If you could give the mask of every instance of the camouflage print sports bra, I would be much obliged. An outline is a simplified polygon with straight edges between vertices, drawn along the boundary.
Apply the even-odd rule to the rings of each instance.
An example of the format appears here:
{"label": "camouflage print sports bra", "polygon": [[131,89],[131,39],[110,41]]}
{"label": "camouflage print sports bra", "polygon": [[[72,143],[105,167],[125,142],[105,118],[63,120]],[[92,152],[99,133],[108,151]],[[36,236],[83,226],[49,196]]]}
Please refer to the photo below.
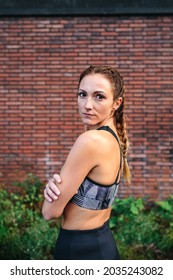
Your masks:
{"label": "camouflage print sports bra", "polygon": [[[122,162],[122,157],[121,155],[120,165],[118,173],[115,182],[111,185],[104,185],[96,182],[92,180],[88,177],[85,178],[78,190],[78,193],[73,196],[70,201],[70,202],[79,206],[83,208],[85,208],[93,210],[99,210],[106,209],[112,206],[114,200],[118,191],[119,184],[118,180]],[[117,137],[113,130],[108,126],[103,126],[97,129],[100,130],[105,130],[111,133],[116,139],[119,142]],[[120,156],[121,154],[121,147],[120,149]]]}

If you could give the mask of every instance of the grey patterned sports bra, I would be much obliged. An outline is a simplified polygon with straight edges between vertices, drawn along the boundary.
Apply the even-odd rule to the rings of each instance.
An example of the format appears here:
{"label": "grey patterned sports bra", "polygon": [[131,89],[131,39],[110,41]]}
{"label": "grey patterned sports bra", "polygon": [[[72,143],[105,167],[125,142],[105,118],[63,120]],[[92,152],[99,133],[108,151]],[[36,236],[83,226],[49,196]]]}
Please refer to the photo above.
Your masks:
{"label": "grey patterned sports bra", "polygon": [[[121,168],[122,160],[121,151],[121,147],[120,149],[120,165],[118,173],[115,182],[111,185],[104,185],[96,182],[92,180],[88,177],[85,178],[78,190],[78,193],[73,196],[70,201],[71,202],[83,208],[85,208],[93,210],[100,210],[109,208],[112,205],[117,193],[119,185],[118,179]],[[100,130],[105,130],[111,133],[116,139],[119,142],[117,137],[113,130],[108,126],[103,126],[97,129]]]}

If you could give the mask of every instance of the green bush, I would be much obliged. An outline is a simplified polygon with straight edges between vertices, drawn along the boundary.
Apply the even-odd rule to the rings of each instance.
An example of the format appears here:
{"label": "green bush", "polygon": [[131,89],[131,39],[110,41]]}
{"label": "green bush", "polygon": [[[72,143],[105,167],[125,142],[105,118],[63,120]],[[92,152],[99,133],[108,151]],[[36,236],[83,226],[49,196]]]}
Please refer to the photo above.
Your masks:
{"label": "green bush", "polygon": [[[14,193],[9,193],[2,185],[0,192],[0,259],[11,259],[16,260],[23,259],[52,259],[55,244],[59,230],[59,223],[57,220],[48,222],[43,219],[41,212],[41,208],[43,197],[41,193],[43,183],[35,175],[29,174],[24,182],[14,182],[18,192]],[[125,199],[116,199],[113,208],[110,220],[110,225],[119,249],[122,259],[173,259],[173,196],[163,201],[151,202],[144,198],[140,198],[136,199],[132,197]]]}
{"label": "green bush", "polygon": [[0,203],[1,207],[0,216],[0,259],[12,259],[16,260],[21,259],[53,259],[53,250],[59,227],[56,221],[50,222],[46,222],[43,218],[41,214],[41,202],[43,201],[43,197],[40,193],[42,185],[41,181],[36,177],[31,174],[30,173],[24,182],[16,182],[15,186],[21,188],[21,191],[17,193],[11,193],[1,188],[0,195]]}
{"label": "green bush", "polygon": [[141,198],[135,199],[130,197],[122,200],[116,199],[114,204],[110,224],[119,248],[121,255],[123,259],[173,259],[173,196],[164,201],[152,203],[143,198],[142,200]]}

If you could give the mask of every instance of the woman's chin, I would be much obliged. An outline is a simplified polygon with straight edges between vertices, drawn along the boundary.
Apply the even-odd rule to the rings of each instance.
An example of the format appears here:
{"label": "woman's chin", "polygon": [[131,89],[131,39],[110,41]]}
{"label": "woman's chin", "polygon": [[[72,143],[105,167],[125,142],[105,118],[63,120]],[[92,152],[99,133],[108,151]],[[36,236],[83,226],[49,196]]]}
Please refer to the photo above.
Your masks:
{"label": "woman's chin", "polygon": [[87,120],[89,121],[83,120],[82,119],[83,124],[87,126],[92,126],[96,125],[96,123],[92,121]]}

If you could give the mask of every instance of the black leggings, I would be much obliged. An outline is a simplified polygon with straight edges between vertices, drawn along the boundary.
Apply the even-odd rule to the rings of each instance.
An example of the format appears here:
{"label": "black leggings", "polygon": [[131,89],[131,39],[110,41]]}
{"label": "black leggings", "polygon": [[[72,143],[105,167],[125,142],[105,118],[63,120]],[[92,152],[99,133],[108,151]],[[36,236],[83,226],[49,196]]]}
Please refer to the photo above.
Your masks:
{"label": "black leggings", "polygon": [[91,230],[71,230],[61,229],[57,240],[54,255],[55,260],[116,260],[121,259],[114,240],[113,235],[109,227],[109,220],[103,224],[105,225],[98,228]]}

